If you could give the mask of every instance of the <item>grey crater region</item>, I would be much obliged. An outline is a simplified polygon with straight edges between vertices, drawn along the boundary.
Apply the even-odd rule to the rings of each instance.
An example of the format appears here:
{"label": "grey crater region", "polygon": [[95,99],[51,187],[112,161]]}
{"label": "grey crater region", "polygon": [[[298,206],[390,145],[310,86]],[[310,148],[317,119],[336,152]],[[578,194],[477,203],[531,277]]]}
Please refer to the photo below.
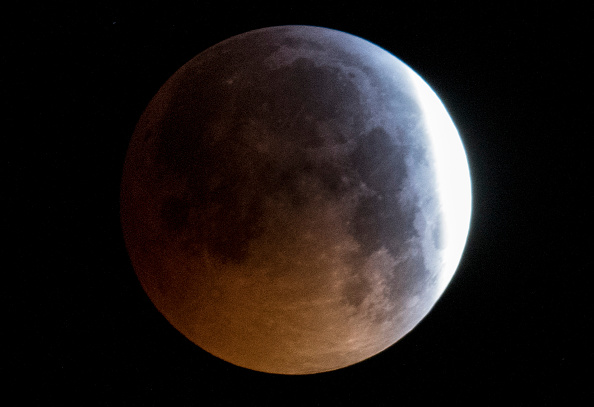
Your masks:
{"label": "grey crater region", "polygon": [[[431,113],[420,95],[417,83],[422,82],[410,68],[381,48],[356,36],[325,28],[302,26],[281,26],[248,32],[217,44],[190,60],[164,84],[142,115],[129,145],[121,187],[121,217],[125,240],[135,272],[154,305],[176,329],[207,352],[236,365],[266,373],[307,374],[337,369],[360,362],[391,346],[418,324],[434,305],[450,279],[461,254],[466,236],[469,214],[448,223],[447,183],[440,181],[439,152],[431,132]],[[453,142],[464,160],[465,156],[456,132]],[[460,229],[456,245],[449,229]],[[462,184],[470,183],[463,171]],[[469,202],[469,193],[459,198]]]}

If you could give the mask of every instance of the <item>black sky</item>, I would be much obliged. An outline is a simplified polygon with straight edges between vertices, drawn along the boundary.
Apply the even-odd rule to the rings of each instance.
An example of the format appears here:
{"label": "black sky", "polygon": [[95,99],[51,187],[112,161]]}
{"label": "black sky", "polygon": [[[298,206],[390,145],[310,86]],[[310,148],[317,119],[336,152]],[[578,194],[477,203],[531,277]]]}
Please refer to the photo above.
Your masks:
{"label": "black sky", "polygon": [[[65,405],[72,401],[85,405],[255,405],[352,406],[417,405],[451,401],[463,405],[582,405],[594,401],[592,336],[588,334],[594,322],[590,297],[592,263],[589,251],[590,173],[587,157],[592,126],[592,110],[589,61],[592,18],[587,6],[543,3],[509,7],[474,3],[402,5],[343,4],[310,7],[277,2],[264,7],[244,4],[146,2],[138,7],[111,2],[68,5],[32,4],[5,15],[2,88],[4,93],[2,161],[5,184],[3,226],[8,242],[1,293],[7,319],[3,333],[5,359],[0,368],[11,378],[0,386],[16,392],[26,405]],[[119,222],[119,184],[127,145],[140,114],[165,80],[197,53],[231,36],[253,29],[284,24],[318,25],[345,31],[369,40],[390,51],[416,70],[439,93],[457,126],[466,147],[473,185],[473,214],[469,239],[457,274],[431,313],[405,338],[376,357],[343,370],[311,376],[276,376],[244,370],[217,359],[191,344],[159,315],[139,286],[127,256]]]}

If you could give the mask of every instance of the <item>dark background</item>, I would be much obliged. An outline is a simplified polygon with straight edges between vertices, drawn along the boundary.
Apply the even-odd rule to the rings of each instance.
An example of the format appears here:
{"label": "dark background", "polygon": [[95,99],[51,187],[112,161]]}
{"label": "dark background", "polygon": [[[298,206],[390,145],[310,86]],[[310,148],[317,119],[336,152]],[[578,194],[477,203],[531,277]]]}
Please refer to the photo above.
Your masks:
{"label": "dark background", "polygon": [[[459,405],[584,405],[594,401],[592,329],[590,234],[591,182],[587,156],[591,147],[592,111],[590,73],[592,11],[587,2],[580,7],[564,2],[515,5],[418,2],[418,6],[395,3],[343,2],[327,6],[268,2],[265,6],[214,2],[144,2],[135,7],[115,1],[65,4],[33,3],[4,14],[2,65],[3,112],[2,159],[4,188],[2,226],[5,238],[1,291],[5,321],[2,326],[4,390],[17,395],[17,405],[220,405],[387,406],[455,402]],[[262,27],[288,24],[318,25],[345,31],[370,40],[391,52],[415,69],[440,95],[459,130],[467,152],[473,185],[473,212],[469,238],[458,271],[434,309],[409,335],[387,350],[365,362],[337,371],[309,376],[279,376],[250,371],[219,360],[187,341],[154,309],[137,280],[127,256],[119,221],[119,184],[127,146],[138,118],[159,87],[183,64],[204,49],[235,34]]]}

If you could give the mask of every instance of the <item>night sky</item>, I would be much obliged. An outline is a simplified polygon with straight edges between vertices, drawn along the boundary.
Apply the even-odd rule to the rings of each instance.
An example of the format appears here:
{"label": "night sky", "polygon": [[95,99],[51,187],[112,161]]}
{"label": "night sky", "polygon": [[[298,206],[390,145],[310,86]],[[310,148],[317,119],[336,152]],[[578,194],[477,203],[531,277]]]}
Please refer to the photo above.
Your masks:
{"label": "night sky", "polygon": [[[270,3],[266,6],[211,3],[144,2],[141,7],[123,6],[117,1],[58,6],[46,2],[5,13],[1,52],[3,101],[2,161],[4,188],[2,229],[5,234],[3,280],[0,289],[4,312],[2,373],[9,378],[0,387],[18,397],[17,405],[162,406],[219,405],[384,406],[455,402],[459,405],[583,405],[594,402],[593,308],[591,300],[592,263],[589,244],[590,170],[586,163],[592,129],[591,74],[586,63],[591,54],[591,11],[562,3],[506,7],[476,3],[401,5],[345,2],[328,7]],[[119,217],[119,187],[127,145],[141,113],[158,89],[178,68],[201,51],[229,37],[252,29],[285,24],[317,25],[348,32],[371,41],[399,57],[425,79],[440,96],[458,128],[468,156],[473,188],[473,210],[469,238],[458,271],[431,313],[406,337],[374,358],[341,370],[309,376],[278,376],[242,369],[209,355],[184,338],[155,310],[136,278],[125,248]]]}

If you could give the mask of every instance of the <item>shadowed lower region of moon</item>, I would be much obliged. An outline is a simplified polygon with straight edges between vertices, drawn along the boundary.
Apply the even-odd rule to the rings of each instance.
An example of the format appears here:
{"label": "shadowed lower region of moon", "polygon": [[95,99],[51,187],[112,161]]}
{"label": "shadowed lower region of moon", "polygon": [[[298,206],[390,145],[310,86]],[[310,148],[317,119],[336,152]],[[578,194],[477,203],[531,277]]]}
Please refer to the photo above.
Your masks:
{"label": "shadowed lower region of moon", "polygon": [[356,36],[329,29],[305,26],[282,26],[256,30],[230,38],[202,52],[170,77],[144,111],[130,142],[121,185],[121,218],[125,240],[137,278],[156,307],[175,328],[205,351],[236,365],[259,371],[284,374],[307,374],[337,369],[360,362],[388,348],[415,327],[436,303],[455,271],[465,245],[470,217],[470,179],[463,146],[449,115],[433,91],[416,73],[387,51]]}

